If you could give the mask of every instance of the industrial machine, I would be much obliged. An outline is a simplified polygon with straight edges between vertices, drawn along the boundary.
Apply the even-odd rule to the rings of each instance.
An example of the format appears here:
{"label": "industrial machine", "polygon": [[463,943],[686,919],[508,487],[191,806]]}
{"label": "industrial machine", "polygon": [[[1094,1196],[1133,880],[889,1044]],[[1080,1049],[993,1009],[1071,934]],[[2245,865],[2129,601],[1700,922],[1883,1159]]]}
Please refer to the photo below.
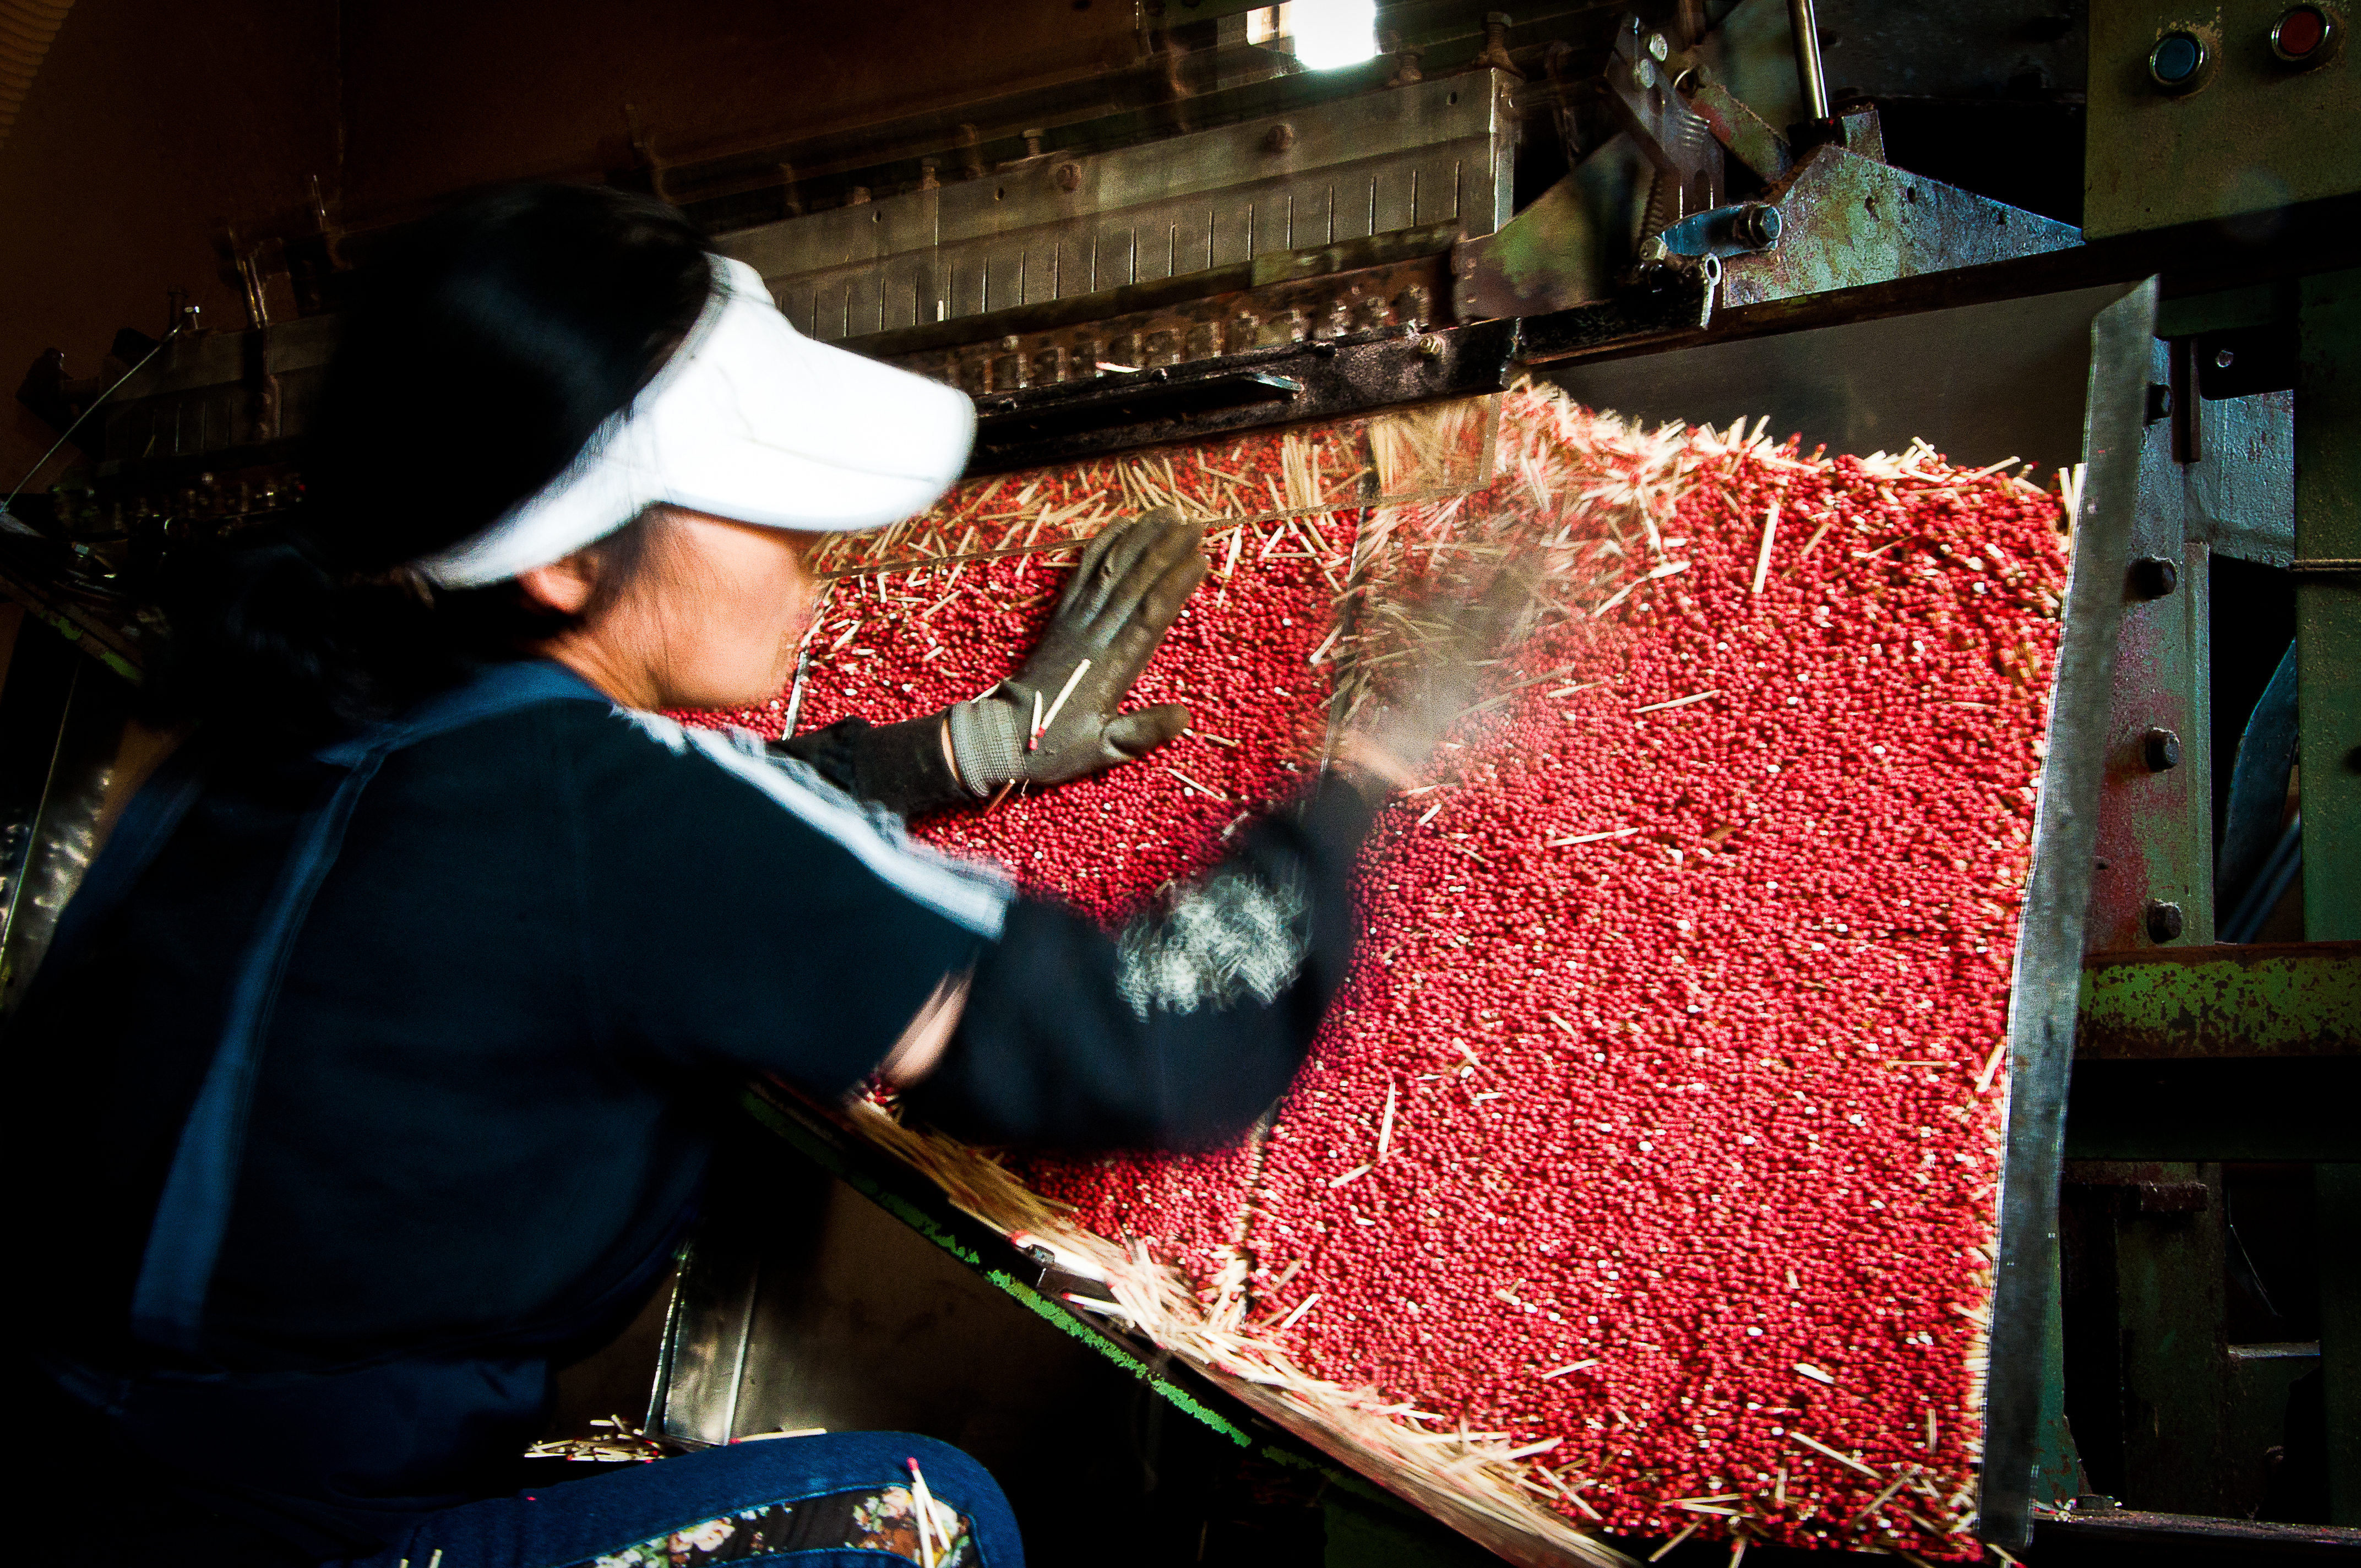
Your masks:
{"label": "industrial machine", "polygon": [[[2041,936],[2019,970],[1981,1508],[1983,1539],[2007,1551],[2352,1551],[2361,1505],[2361,107],[2338,5],[1969,6],[1941,17],[1809,0],[1578,5],[1511,15],[1428,0],[1378,5],[1374,58],[1333,71],[1308,68],[1291,28],[1308,5],[1141,0],[1137,61],[1077,90],[972,101],[853,133],[670,162],[637,140],[627,181],[675,201],[761,272],[800,330],[961,386],[978,401],[980,474],[1486,393],[1532,374],[1632,416],[1708,422],[1763,413],[1811,443],[2017,454],[2045,472],[2090,464],[2077,549],[2117,565],[2060,670],[2051,745],[2073,751],[2095,817],[2049,824],[2052,875],[2025,917]],[[245,230],[229,243],[249,319],[121,332],[99,377],[37,363],[20,392],[87,460],[0,521],[0,583],[23,611],[0,700],[0,1007],[21,991],[113,806],[159,740],[126,720],[160,627],[142,595],[175,548],[301,506],[303,422],[335,341],[340,280],[373,237],[317,202],[303,221]],[[793,1164],[849,1230],[779,1236],[724,1206],[697,1242],[658,1320],[603,1373],[653,1379],[644,1430],[680,1442],[716,1442],[871,1398],[822,1364],[851,1357],[849,1234],[895,1278],[972,1324],[1016,1298],[1100,1358],[1088,1375],[1023,1361],[1023,1379],[1114,1409],[1152,1431],[1165,1419],[1338,1487],[1327,1507],[1374,1558],[1422,1529],[1315,1449],[1066,1298],[1086,1291],[825,1123],[764,1102],[751,1161]],[[1835,70],[1894,91],[1831,92]]]}

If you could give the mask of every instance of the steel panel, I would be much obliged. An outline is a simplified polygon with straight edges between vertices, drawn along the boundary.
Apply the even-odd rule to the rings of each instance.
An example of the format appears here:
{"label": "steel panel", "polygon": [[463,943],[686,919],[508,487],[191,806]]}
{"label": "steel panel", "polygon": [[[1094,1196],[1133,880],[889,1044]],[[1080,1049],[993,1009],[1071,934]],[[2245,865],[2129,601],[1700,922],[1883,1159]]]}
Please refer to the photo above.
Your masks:
{"label": "steel panel", "polygon": [[1979,1534],[2014,1551],[2031,1537],[2031,1487],[2039,1460],[2047,1343],[2057,1300],[2057,1202],[2086,907],[2090,895],[2098,801],[2107,762],[2109,701],[2139,486],[2139,458],[2158,284],[2152,277],[2094,317],[2085,430],[2085,476],[2059,651],[2031,870],[2020,920],[2009,1016],[2009,1102],[1989,1355]]}
{"label": "steel panel", "polygon": [[[987,176],[745,230],[721,240],[720,249],[754,265],[789,307],[818,337],[832,339],[1180,276],[1269,254],[1453,220],[1473,234],[1488,233],[1507,217],[1514,121],[1502,111],[1499,78],[1458,76],[1090,156],[1049,155]],[[848,268],[884,276],[867,286],[849,277]]]}
{"label": "steel panel", "polygon": [[[2159,417],[2146,425],[2141,446],[2138,503],[2132,544],[2133,556],[2169,560],[2179,573],[2174,589],[2151,598],[2127,585],[2121,621],[2092,888],[2085,931],[2087,951],[2115,952],[2169,945],[2204,946],[2213,941],[2208,549],[2187,514],[2189,466],[2176,461],[2170,419]],[[2154,729],[2169,731],[2180,740],[2179,765],[2157,770],[2147,754],[2146,737]],[[2149,913],[2158,905],[2179,911],[2180,930],[2170,937],[2151,933]],[[2148,371],[2150,385],[2169,385],[2168,350],[2153,343]]]}

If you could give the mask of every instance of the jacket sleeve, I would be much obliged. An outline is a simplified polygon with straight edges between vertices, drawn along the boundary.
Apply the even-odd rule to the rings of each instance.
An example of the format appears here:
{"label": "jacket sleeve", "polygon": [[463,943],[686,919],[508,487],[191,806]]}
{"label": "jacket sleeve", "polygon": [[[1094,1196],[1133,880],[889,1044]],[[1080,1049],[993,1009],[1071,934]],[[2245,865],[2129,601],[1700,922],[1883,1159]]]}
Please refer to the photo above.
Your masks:
{"label": "jacket sleeve", "polygon": [[1241,1134],[1287,1090],[1350,966],[1356,934],[1349,873],[1374,812],[1359,790],[1333,773],[1247,832],[1239,847],[1201,882],[1113,934],[1065,905],[1025,898],[1011,907],[1001,936],[979,957],[961,1025],[942,1063],[904,1097],[914,1113],[969,1141],[1057,1147],[1205,1147]]}

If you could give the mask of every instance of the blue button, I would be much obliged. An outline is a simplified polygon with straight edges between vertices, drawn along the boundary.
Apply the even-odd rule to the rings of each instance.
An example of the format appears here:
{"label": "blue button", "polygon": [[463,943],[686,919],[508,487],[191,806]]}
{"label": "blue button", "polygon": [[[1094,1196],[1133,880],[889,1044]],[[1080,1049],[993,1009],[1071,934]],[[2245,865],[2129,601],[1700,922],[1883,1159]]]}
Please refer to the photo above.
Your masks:
{"label": "blue button", "polygon": [[2204,52],[2202,44],[2191,34],[2176,32],[2168,35],[2156,45],[2149,58],[2149,67],[2152,74],[2158,82],[2168,86],[2175,86],[2187,82],[2197,72],[2203,61]]}

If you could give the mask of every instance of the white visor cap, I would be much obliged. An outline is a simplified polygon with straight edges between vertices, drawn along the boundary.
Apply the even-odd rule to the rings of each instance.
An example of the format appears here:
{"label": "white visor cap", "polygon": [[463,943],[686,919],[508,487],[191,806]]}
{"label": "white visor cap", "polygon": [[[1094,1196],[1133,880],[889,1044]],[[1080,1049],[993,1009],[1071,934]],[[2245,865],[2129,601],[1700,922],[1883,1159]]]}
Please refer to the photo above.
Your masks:
{"label": "white visor cap", "polygon": [[750,524],[807,532],[855,531],[889,524],[930,507],[959,478],[976,428],[973,403],[959,389],[805,337],[779,313],[759,274],[745,262],[715,256],[712,291],[692,331],[631,405],[600,429],[566,471],[478,535],[417,563],[417,570],[440,586],[460,589],[498,582],[558,560],[620,529],[654,505],[669,505]]}

